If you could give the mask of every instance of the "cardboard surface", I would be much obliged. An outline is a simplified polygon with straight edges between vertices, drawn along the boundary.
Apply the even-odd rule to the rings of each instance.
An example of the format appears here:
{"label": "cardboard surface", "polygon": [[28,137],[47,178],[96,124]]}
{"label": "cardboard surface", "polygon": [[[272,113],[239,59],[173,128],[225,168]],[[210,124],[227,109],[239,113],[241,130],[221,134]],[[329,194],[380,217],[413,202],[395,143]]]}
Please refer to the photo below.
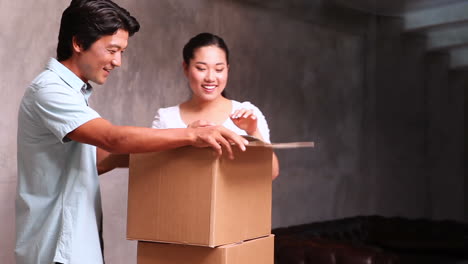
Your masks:
{"label": "cardboard surface", "polygon": [[225,155],[218,158],[211,149],[187,147],[155,153],[133,154],[130,159],[127,234],[127,239],[197,245],[213,247],[269,235],[271,231],[271,201],[272,147],[247,147],[247,151],[243,152],[234,148],[236,158],[232,161]]}
{"label": "cardboard surface", "polygon": [[138,242],[137,259],[137,264],[228,264],[274,264],[274,235],[269,236],[256,239],[237,244],[234,244],[213,248],[189,245],[168,244],[151,242]]}

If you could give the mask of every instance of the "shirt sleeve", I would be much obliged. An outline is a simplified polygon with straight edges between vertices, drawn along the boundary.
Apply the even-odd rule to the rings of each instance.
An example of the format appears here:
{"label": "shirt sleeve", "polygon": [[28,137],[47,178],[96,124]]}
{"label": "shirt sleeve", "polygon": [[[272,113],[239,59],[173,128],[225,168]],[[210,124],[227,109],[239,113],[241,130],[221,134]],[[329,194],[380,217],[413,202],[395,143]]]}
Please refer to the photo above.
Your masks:
{"label": "shirt sleeve", "polygon": [[265,117],[258,107],[249,102],[243,102],[241,107],[248,109],[252,109],[254,113],[257,118],[257,127],[259,131],[263,138],[263,142],[271,143],[270,138],[270,131]]}
{"label": "shirt sleeve", "polygon": [[66,135],[85,123],[93,119],[101,117],[98,113],[88,106],[84,97],[80,91],[76,91],[71,88],[60,85],[52,85],[45,88],[39,89],[36,93],[34,104],[34,109],[42,123],[63,143],[70,141],[70,139],[66,138]]}

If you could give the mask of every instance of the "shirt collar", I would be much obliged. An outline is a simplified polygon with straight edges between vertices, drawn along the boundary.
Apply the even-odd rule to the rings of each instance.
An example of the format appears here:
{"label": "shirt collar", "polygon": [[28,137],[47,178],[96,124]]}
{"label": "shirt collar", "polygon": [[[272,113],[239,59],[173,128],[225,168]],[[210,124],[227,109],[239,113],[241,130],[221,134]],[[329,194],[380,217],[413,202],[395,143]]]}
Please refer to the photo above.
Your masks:
{"label": "shirt collar", "polygon": [[78,76],[65,66],[54,58],[51,58],[48,63],[46,67],[47,69],[52,71],[54,72],[65,82],[72,88],[77,91],[81,91],[82,90],[85,92],[90,93],[92,89],[91,85],[84,83]]}

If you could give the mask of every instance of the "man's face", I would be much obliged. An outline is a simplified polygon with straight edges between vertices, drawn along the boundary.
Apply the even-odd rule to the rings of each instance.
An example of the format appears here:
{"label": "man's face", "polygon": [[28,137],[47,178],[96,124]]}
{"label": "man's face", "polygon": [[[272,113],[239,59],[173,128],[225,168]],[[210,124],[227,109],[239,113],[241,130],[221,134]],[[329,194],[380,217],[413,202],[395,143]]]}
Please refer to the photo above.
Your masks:
{"label": "man's face", "polygon": [[104,84],[111,71],[116,67],[120,67],[122,62],[122,54],[127,46],[129,35],[127,31],[120,29],[113,35],[108,35],[102,37],[92,44],[88,50],[82,50],[79,46],[74,46],[77,56],[77,70],[76,74],[85,82],[91,81],[97,84]]}

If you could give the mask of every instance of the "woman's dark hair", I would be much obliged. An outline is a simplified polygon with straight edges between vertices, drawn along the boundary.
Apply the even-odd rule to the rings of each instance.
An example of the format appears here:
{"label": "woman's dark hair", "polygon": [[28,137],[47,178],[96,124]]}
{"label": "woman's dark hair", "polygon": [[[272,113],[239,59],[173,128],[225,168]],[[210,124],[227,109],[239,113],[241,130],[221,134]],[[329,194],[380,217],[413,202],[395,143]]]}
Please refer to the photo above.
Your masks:
{"label": "woman's dark hair", "polygon": [[227,64],[229,64],[229,51],[227,46],[222,38],[216,35],[209,33],[201,33],[190,39],[188,43],[184,46],[183,51],[183,58],[184,62],[188,65],[190,61],[194,56],[195,50],[202,47],[211,46],[216,46],[225,51]]}
{"label": "woman's dark hair", "polygon": [[[202,47],[211,46],[215,46],[221,49],[225,52],[227,65],[229,62],[229,50],[226,44],[222,38],[216,35],[209,33],[200,33],[189,40],[189,42],[184,46],[183,51],[183,59],[186,65],[189,65],[190,61],[194,56],[195,50]],[[220,94],[227,99],[227,94],[225,90]]]}
{"label": "woman's dark hair", "polygon": [[128,32],[130,36],[139,31],[140,26],[137,20],[125,9],[119,6],[110,0],[72,0],[70,6],[63,11],[61,22],[57,50],[57,60],[62,61],[72,57],[72,41],[74,36],[77,42],[86,50],[90,48],[93,43],[102,37],[108,35],[113,35],[118,29],[122,29]]}

